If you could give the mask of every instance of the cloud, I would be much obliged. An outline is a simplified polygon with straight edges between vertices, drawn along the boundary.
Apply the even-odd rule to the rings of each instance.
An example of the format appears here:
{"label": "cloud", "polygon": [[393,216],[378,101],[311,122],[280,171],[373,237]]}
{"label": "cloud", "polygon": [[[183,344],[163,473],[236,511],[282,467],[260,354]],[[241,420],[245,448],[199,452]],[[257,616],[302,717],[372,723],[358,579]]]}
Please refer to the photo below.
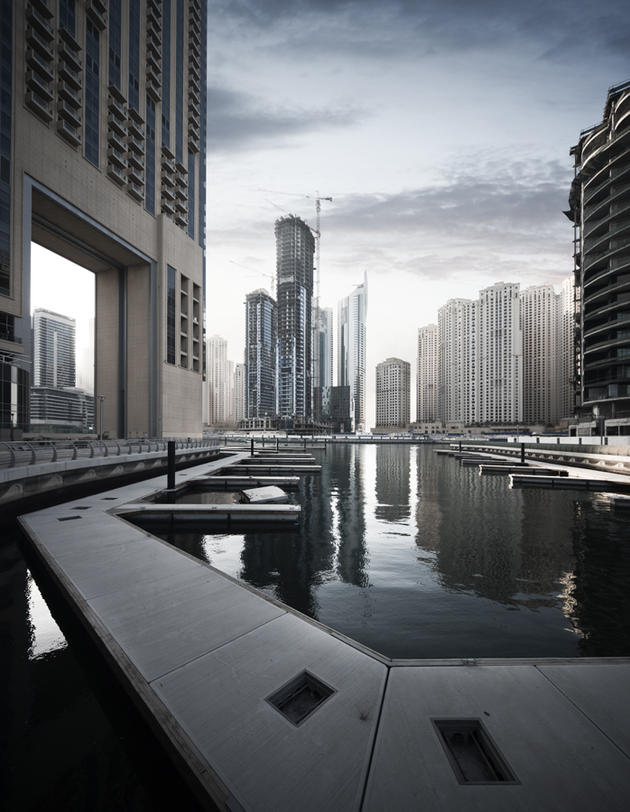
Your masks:
{"label": "cloud", "polygon": [[260,101],[247,93],[216,86],[209,86],[207,100],[209,113],[208,122],[208,148],[210,152],[233,152],[255,147],[283,148],[292,136],[333,127],[348,127],[359,121],[365,115],[357,108],[346,107],[317,109],[309,108],[268,108],[261,106]]}
{"label": "cloud", "polygon": [[275,32],[276,44],[297,53],[334,52],[355,56],[362,54],[372,59],[379,54],[392,54],[446,51],[466,52],[494,45],[508,46],[515,41],[528,41],[538,48],[540,57],[554,61],[581,59],[586,54],[615,54],[627,59],[630,24],[626,0],[601,0],[596,4],[576,4],[570,0],[540,0],[527,3],[506,2],[502,0],[399,0],[385,4],[377,0],[267,0],[263,3],[255,0],[214,0],[210,7],[211,33],[213,16],[219,29],[225,25],[238,37]]}
{"label": "cloud", "polygon": [[335,198],[335,207],[327,211],[323,224],[325,245],[330,253],[339,256],[339,266],[367,267],[377,272],[404,271],[435,280],[473,274],[483,276],[489,273],[497,278],[516,278],[524,282],[544,276],[559,279],[571,272],[570,246],[572,233],[562,211],[565,206],[572,172],[556,161],[516,161],[480,160],[446,172],[438,183],[393,194],[369,193]]}

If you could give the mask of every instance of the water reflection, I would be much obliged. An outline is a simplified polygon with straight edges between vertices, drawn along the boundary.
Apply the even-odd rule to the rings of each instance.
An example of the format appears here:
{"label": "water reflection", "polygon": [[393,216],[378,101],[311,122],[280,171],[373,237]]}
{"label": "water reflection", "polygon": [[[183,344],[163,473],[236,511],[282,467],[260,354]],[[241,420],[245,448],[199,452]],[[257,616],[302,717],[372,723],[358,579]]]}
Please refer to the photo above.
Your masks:
{"label": "water reflection", "polygon": [[630,554],[622,542],[629,522],[581,493],[510,489],[505,477],[480,477],[477,470],[434,455],[432,447],[389,446],[336,446],[321,454],[322,477],[304,477],[298,497],[304,513],[299,530],[251,533],[243,535],[185,535],[172,540],[228,573],[241,578],[307,614],[393,657],[515,656],[576,656],[580,654],[626,654],[630,651],[629,605],[625,586],[630,575]]}

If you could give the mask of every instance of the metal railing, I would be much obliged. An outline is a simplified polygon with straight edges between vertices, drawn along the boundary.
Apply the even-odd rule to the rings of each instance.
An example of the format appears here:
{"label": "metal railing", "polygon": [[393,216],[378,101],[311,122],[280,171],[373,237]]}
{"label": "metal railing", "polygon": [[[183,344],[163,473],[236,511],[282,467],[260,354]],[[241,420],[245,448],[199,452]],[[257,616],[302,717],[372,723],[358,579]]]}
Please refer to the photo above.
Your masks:
{"label": "metal railing", "polygon": [[[157,452],[167,453],[167,439],[134,438],[117,440],[44,440],[0,442],[0,468],[15,468],[54,462],[148,453]],[[188,440],[176,440],[176,450],[184,449],[196,449],[219,450],[219,443],[215,440]]]}

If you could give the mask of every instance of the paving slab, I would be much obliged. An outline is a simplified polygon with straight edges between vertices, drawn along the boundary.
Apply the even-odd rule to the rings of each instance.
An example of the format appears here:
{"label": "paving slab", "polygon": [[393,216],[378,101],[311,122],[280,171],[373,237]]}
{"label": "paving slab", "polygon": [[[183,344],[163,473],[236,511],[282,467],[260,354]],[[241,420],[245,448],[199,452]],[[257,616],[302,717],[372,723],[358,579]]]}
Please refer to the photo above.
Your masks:
{"label": "paving slab", "polygon": [[284,609],[258,596],[207,567],[195,566],[193,571],[188,570],[140,584],[133,589],[98,597],[89,601],[91,607],[147,681],[163,675],[285,613]]}
{"label": "paving slab", "polygon": [[[386,674],[385,666],[296,616],[287,614],[151,684],[158,695],[246,810],[353,810],[359,807]],[[268,697],[306,669],[336,692],[297,727],[267,702]]]}
{"label": "paving slab", "polygon": [[630,759],[630,665],[609,663],[596,664],[592,663],[582,665],[578,662],[565,665],[544,665],[537,667],[548,679],[616,744]]}
{"label": "paving slab", "polygon": [[[575,812],[601,810],[626,812],[630,795],[630,760],[532,665],[508,666],[414,667],[391,668],[366,796],[364,810],[422,810],[500,812],[519,810],[526,812]],[[432,721],[436,719],[479,719],[520,782],[516,784],[459,784]]]}

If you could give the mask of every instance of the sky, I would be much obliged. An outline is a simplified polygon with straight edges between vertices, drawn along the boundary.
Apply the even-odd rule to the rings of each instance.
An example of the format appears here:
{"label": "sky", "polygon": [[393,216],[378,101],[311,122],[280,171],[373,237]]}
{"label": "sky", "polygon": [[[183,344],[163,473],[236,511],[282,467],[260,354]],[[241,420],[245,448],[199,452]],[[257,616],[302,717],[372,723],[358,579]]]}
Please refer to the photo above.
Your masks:
{"label": "sky", "polygon": [[480,288],[498,281],[557,285],[572,272],[571,223],[563,216],[573,171],[569,150],[584,129],[600,121],[608,86],[630,79],[630,18],[626,3],[616,0],[513,3],[505,0],[417,0],[345,2],[341,0],[208,0],[208,94],[207,329],[228,339],[228,357],[240,362],[244,347],[244,301],[247,291],[268,286],[275,267],[274,220],[290,212],[315,225],[314,195],[334,198],[321,206],[321,306],[333,306],[368,274],[368,423],[373,426],[375,365],[386,357],[399,356],[415,365],[417,328],[436,321],[438,308],[451,297],[476,297]]}

